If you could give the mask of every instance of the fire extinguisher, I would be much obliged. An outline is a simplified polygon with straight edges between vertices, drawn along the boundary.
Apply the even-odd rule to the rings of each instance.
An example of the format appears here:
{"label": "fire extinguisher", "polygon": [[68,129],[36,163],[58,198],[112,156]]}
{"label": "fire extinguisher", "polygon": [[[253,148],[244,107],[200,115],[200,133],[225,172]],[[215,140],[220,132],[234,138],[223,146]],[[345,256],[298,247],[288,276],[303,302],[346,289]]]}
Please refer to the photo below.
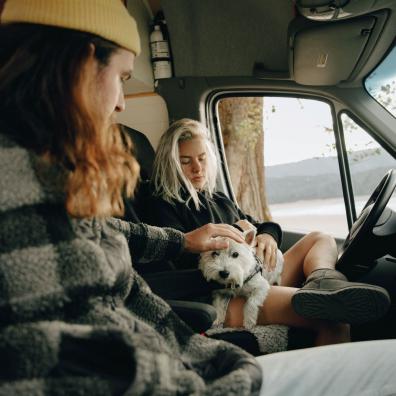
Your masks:
{"label": "fire extinguisher", "polygon": [[155,80],[167,78],[172,78],[172,65],[170,48],[168,38],[164,31],[164,19],[158,20],[157,17],[154,23],[152,31],[150,35],[150,41],[151,57],[153,68],[154,78]]}

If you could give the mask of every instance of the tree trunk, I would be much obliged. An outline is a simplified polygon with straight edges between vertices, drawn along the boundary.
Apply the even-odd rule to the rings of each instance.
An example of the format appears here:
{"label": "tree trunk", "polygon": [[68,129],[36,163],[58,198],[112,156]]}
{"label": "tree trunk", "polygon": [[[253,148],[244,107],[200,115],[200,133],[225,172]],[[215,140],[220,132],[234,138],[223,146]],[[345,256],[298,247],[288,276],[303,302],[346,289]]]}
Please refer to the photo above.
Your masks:
{"label": "tree trunk", "polygon": [[271,217],[266,198],[264,164],[264,143],[263,120],[263,98],[259,97],[239,97],[237,98],[227,98],[220,101],[218,107],[219,117],[227,160],[228,167],[235,196],[242,210],[246,213],[263,220],[271,220]]}
{"label": "tree trunk", "polygon": [[3,8],[4,8],[5,0],[0,0],[0,22],[1,20],[1,16]]}

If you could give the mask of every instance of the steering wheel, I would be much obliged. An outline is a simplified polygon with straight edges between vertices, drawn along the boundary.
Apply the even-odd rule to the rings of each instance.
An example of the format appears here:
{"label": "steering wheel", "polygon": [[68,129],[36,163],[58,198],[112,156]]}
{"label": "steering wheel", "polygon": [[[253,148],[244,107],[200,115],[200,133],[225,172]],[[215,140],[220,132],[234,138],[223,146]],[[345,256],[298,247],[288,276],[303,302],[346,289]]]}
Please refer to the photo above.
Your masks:
{"label": "steering wheel", "polygon": [[337,270],[341,271],[350,279],[369,270],[372,266],[375,258],[382,256],[383,254],[378,255],[376,251],[374,242],[375,236],[373,232],[375,227],[387,221],[391,216],[392,210],[385,211],[386,206],[396,186],[396,174],[395,170],[391,169],[384,176],[364,206],[361,212],[356,220],[353,224],[340,251],[338,260],[336,266]]}

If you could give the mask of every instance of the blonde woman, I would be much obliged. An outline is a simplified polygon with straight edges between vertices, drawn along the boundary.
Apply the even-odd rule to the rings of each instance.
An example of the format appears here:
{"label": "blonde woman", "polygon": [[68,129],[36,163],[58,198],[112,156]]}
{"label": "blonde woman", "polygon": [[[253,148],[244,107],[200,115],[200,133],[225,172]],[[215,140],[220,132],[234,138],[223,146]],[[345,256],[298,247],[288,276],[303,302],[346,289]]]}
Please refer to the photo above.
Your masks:
{"label": "blonde woman", "polygon": [[[305,236],[283,254],[285,262],[282,277],[282,285],[272,287],[268,296],[259,313],[258,324],[283,324],[292,326],[312,328],[317,331],[316,344],[322,344],[349,341],[349,327],[344,323],[356,323],[366,320],[374,320],[383,315],[389,307],[389,297],[386,291],[380,287],[366,284],[348,282],[342,274],[335,270],[337,255],[336,242],[329,236],[316,231]],[[157,151],[154,164],[152,181],[155,197],[151,206],[149,222],[154,225],[171,227],[188,232],[208,223],[222,223],[247,226],[252,223],[257,229],[256,248],[258,256],[262,258],[270,270],[274,268],[277,248],[281,245],[282,231],[277,223],[259,221],[244,213],[223,193],[216,191],[217,161],[207,130],[203,124],[191,119],[182,119],[173,123],[161,138]],[[229,302],[225,325],[233,327],[243,327],[243,306],[245,301],[241,298],[235,298]],[[182,268],[196,268],[198,255],[186,255],[175,264]],[[299,289],[304,280],[305,286]]]}

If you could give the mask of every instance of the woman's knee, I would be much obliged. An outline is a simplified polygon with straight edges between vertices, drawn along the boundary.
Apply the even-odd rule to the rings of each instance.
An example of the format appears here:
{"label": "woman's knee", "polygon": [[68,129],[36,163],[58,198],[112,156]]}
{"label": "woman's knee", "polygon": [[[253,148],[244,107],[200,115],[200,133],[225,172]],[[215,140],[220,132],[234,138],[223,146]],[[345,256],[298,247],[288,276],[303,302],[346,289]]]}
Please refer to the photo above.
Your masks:
{"label": "woman's knee", "polygon": [[313,244],[321,242],[322,243],[326,243],[334,247],[336,247],[336,242],[334,238],[332,236],[321,231],[314,231],[307,234],[306,238],[310,240]]}

